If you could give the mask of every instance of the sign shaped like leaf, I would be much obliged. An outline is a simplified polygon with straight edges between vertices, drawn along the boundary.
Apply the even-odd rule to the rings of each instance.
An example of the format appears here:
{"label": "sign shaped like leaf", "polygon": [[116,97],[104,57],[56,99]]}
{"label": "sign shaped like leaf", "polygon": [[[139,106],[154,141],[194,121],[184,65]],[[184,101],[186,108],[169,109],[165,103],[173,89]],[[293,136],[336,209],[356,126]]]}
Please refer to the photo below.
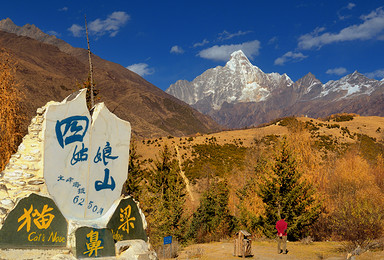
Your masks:
{"label": "sign shaped like leaf", "polygon": [[107,109],[103,103],[96,104],[91,118],[86,105],[86,90],[84,89],[71,100],[71,96],[67,97],[63,102],[49,106],[46,113],[44,151],[44,177],[47,184],[48,190],[65,217],[69,219],[94,219],[103,216],[109,209],[115,200],[120,197],[122,186],[127,178],[131,129],[129,122],[119,119]]}

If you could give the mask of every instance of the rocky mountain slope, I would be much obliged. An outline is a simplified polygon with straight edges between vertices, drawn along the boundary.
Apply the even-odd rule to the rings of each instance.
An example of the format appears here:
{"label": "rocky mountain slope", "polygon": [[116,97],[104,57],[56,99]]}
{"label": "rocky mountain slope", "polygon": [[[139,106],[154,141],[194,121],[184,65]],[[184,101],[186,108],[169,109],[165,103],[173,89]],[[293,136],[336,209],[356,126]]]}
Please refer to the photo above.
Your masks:
{"label": "rocky mountain slope", "polygon": [[[77,85],[87,79],[88,73],[88,55],[87,50],[73,47],[54,36],[47,35],[33,25],[17,26],[10,19],[0,20],[0,47],[11,53],[17,64],[17,73],[16,77],[20,88],[25,95],[24,109],[28,118],[32,118],[35,114],[36,109],[51,100],[60,101],[74,91],[78,89]],[[185,103],[164,92],[139,76],[120,65],[103,59],[92,54],[95,81],[100,92],[101,101],[105,102],[108,108],[121,118],[131,122],[133,133],[138,137],[149,137],[173,135],[177,136],[215,131],[221,128],[212,119],[193,109]],[[26,119],[25,125],[29,125],[29,119]]]}
{"label": "rocky mountain slope", "polygon": [[293,115],[307,115],[311,117],[319,117],[341,112],[356,113],[363,115],[384,115],[384,82],[368,78],[356,71],[338,80],[323,84],[310,72],[295,83],[285,74],[281,75],[277,73],[265,73],[257,67],[251,64],[242,51],[237,51],[232,54],[230,59],[224,67],[219,66],[206,71],[191,82],[180,80],[170,86],[166,92],[184,101],[204,113],[209,115],[221,124],[233,128],[246,127],[267,122],[276,118]]}

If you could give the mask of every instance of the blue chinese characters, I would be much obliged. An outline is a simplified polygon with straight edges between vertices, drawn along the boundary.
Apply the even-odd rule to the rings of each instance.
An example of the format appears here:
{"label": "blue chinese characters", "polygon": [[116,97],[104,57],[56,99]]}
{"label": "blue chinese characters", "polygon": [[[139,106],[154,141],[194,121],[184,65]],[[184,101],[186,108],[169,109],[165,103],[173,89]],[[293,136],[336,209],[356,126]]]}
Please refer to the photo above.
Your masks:
{"label": "blue chinese characters", "polygon": [[83,142],[83,139],[88,129],[89,123],[89,119],[85,116],[72,116],[62,120],[61,121],[57,120],[55,128],[57,140],[63,149],[65,145],[70,144],[74,142]]}
{"label": "blue chinese characters", "polygon": [[[109,142],[107,141],[102,154],[100,152],[100,148],[102,147],[99,147],[96,155],[94,158],[94,163],[98,163],[98,162],[102,161],[105,166],[108,164],[108,160],[114,160],[118,158],[118,156],[112,156],[112,147],[111,147]],[[99,191],[103,189],[109,189],[114,190],[116,185],[114,179],[111,175],[110,177],[110,172],[108,168],[104,168],[104,180],[102,181],[99,180],[95,182],[95,187],[96,191]],[[109,185],[109,178],[111,179],[111,183]]]}

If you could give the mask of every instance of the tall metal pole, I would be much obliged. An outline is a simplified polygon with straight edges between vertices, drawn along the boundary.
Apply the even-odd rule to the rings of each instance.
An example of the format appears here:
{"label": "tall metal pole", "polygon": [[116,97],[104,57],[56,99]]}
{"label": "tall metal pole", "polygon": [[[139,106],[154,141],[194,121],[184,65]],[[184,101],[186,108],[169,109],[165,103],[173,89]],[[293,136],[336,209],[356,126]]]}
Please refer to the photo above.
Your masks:
{"label": "tall metal pole", "polygon": [[86,33],[88,49],[89,62],[90,78],[90,83],[91,87],[90,91],[91,99],[91,107],[95,106],[94,105],[94,101],[93,86],[93,67],[91,59],[90,43],[89,42],[88,32],[86,16],[85,14],[85,23]]}

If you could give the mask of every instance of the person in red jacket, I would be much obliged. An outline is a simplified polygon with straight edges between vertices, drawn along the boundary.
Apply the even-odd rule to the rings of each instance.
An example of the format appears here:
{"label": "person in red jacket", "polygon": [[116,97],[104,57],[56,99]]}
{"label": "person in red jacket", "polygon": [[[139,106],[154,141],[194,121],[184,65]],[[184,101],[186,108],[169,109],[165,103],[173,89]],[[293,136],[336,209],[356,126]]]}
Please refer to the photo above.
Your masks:
{"label": "person in red jacket", "polygon": [[276,226],[278,238],[278,253],[280,254],[282,253],[287,254],[288,252],[287,248],[286,250],[287,240],[287,224],[285,221],[285,217],[282,215],[280,220],[276,222]]}

